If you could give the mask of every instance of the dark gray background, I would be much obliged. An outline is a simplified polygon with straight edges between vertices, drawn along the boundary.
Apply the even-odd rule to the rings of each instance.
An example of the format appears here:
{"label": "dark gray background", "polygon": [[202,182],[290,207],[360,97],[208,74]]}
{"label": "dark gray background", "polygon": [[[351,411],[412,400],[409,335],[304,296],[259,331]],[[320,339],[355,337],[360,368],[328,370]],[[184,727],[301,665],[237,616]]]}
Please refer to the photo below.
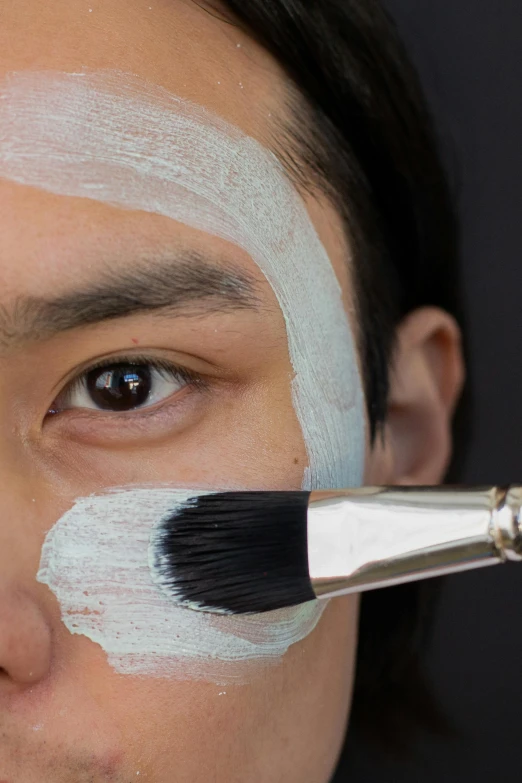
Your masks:
{"label": "dark gray background", "polygon": [[[471,380],[475,399],[474,432],[463,480],[472,483],[522,482],[522,207],[522,0],[386,0],[420,74],[442,138],[451,179],[456,184],[463,235],[462,260],[471,347]],[[522,710],[522,565],[493,568],[446,579],[428,661],[438,694],[462,735],[450,741],[422,740],[414,757],[409,763],[389,763],[351,744],[334,783],[396,783],[479,783],[520,777]]]}

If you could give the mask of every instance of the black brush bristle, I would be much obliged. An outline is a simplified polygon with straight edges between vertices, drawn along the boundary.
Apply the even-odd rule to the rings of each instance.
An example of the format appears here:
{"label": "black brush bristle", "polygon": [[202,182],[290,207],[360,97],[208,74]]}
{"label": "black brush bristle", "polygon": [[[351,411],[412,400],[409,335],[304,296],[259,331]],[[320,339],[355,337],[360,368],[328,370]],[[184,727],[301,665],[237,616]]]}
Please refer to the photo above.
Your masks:
{"label": "black brush bristle", "polygon": [[178,602],[201,610],[240,613],[262,612],[302,603],[315,598],[308,572],[307,527],[308,492],[229,492],[201,495],[191,499],[183,508],[162,522],[154,537],[152,566],[155,580]]}

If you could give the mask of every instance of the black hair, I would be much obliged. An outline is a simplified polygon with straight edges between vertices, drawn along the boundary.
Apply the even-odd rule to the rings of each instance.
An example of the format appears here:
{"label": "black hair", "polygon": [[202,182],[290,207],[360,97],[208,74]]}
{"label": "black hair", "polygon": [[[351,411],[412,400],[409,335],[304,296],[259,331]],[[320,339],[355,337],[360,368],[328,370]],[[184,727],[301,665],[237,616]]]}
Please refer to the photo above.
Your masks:
{"label": "black hair", "polygon": [[[353,257],[360,348],[372,441],[379,436],[385,418],[396,328],[401,319],[413,309],[427,305],[442,307],[463,324],[459,293],[459,232],[450,185],[441,160],[439,143],[418,77],[391,19],[377,0],[223,0],[219,3],[237,24],[274,56],[294,85],[297,94],[289,96],[291,125],[277,152],[296,177],[315,183],[330,197],[343,218]],[[422,649],[436,588],[434,581],[367,593],[363,596],[351,730],[386,747],[398,747],[418,727],[444,732],[446,724],[422,672]],[[461,454],[464,437],[455,446],[454,469]],[[458,433],[465,434],[462,418],[466,408],[460,407]]]}

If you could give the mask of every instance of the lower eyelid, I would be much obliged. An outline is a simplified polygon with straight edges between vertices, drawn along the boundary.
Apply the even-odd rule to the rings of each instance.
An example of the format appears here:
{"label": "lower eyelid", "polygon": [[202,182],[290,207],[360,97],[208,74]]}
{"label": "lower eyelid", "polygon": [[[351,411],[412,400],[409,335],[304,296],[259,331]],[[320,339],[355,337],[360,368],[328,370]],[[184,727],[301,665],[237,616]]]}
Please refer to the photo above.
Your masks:
{"label": "lower eyelid", "polygon": [[152,406],[122,413],[115,413],[84,409],[74,409],[66,410],[57,415],[48,417],[46,424],[59,434],[60,440],[64,438],[98,445],[123,444],[134,441],[142,443],[152,439],[156,440],[162,437],[169,437],[193,424],[202,408],[199,404],[202,400],[206,390],[193,385],[185,387],[175,395]]}

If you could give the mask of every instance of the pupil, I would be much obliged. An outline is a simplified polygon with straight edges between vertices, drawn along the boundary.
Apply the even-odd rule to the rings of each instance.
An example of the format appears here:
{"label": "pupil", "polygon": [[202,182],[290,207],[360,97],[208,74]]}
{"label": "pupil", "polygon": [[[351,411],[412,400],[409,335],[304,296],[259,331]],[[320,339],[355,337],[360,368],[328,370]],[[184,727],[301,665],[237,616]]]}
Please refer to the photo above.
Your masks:
{"label": "pupil", "polygon": [[116,365],[110,368],[96,369],[88,373],[86,381],[88,390],[92,400],[100,408],[117,412],[130,410],[144,404],[147,400],[151,391],[151,381],[150,372],[147,367]]}

